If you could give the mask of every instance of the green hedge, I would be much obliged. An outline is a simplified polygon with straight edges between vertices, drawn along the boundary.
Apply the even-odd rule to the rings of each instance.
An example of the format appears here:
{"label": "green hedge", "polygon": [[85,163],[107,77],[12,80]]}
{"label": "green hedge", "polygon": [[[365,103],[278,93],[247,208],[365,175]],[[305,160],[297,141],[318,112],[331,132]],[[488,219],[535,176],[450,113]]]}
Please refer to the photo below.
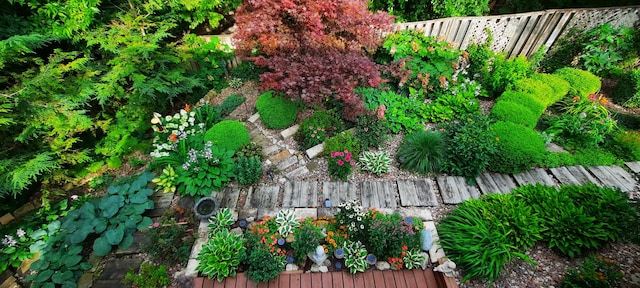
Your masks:
{"label": "green hedge", "polygon": [[282,129],[287,128],[293,124],[297,117],[297,106],[295,102],[278,95],[273,95],[274,92],[270,90],[260,95],[256,103],[256,108],[264,125],[269,128],[274,129]]}
{"label": "green hedge", "polygon": [[498,100],[493,107],[491,111],[491,115],[498,120],[504,121],[511,122],[518,124],[531,128],[535,127],[539,118],[541,114],[535,113],[528,108],[524,106],[514,102],[506,101],[502,101]]}
{"label": "green hedge", "polygon": [[526,171],[530,169],[542,160],[546,152],[544,141],[540,135],[532,129],[515,123],[509,122],[498,121],[491,126],[498,140],[498,152],[491,160],[488,169],[500,173],[518,173]]}
{"label": "green hedge", "polygon": [[538,98],[532,94],[526,93],[524,92],[508,90],[503,93],[498,99],[498,101],[502,101],[516,103],[525,107],[535,114],[542,115],[547,106],[542,99]]}
{"label": "green hedge", "polygon": [[246,127],[241,122],[233,120],[225,120],[216,124],[206,132],[204,138],[206,142],[210,141],[217,146],[229,150],[237,151],[241,146],[249,143],[250,141],[249,133]]}
{"label": "green hedge", "polygon": [[549,86],[553,91],[548,97],[550,104],[546,104],[549,106],[563,99],[568,93],[571,87],[570,83],[565,80],[560,76],[551,74],[536,73],[531,76],[531,78],[542,82]]}
{"label": "green hedge", "polygon": [[521,79],[515,82],[511,88],[511,90],[518,91],[531,94],[546,106],[549,106],[555,103],[551,97],[553,94],[553,89],[548,85],[544,82],[535,79],[529,78]]}
{"label": "green hedge", "polygon": [[569,67],[565,67],[557,70],[553,74],[560,76],[565,80],[570,83],[571,87],[570,93],[583,97],[587,97],[591,94],[595,93],[599,91],[601,87],[601,81],[599,77],[590,72],[583,70],[573,68]]}

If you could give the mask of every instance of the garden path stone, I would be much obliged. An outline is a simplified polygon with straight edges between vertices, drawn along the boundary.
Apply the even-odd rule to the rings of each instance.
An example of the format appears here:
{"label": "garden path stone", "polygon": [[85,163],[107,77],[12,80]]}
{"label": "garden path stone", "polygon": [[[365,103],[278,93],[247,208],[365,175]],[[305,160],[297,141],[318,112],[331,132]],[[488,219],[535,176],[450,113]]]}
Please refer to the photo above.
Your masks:
{"label": "garden path stone", "polygon": [[560,183],[560,184],[569,185],[581,185],[582,183],[571,173],[567,167],[559,167],[555,168],[551,168],[549,169],[550,171],[553,175]]}
{"label": "garden path stone", "polygon": [[280,132],[281,139],[287,139],[293,136],[299,129],[299,125],[297,124],[296,124]]}
{"label": "garden path stone", "polygon": [[278,163],[277,168],[281,171],[283,171],[292,166],[298,162],[298,160],[297,156],[293,155],[289,157]]}
{"label": "garden path stone", "polygon": [[5,225],[6,225],[13,221],[15,218],[11,213],[7,213],[1,217],[0,218],[0,224]]}
{"label": "garden path stone", "polygon": [[275,155],[269,158],[270,161],[277,164],[278,163],[287,158],[291,156],[291,153],[287,150],[282,150],[282,151]]}
{"label": "garden path stone", "polygon": [[525,172],[513,175],[518,185],[523,186],[529,184],[542,184],[548,186],[555,186],[553,179],[549,176],[545,170],[541,168],[537,168]]}
{"label": "garden path stone", "polygon": [[305,151],[306,155],[311,159],[313,159],[318,156],[323,152],[324,146],[324,142],[310,148]]}
{"label": "garden path stone", "polygon": [[92,287],[95,288],[106,288],[121,287],[125,276],[129,269],[132,269],[137,272],[143,260],[141,259],[112,259],[107,261],[99,277]]}
{"label": "garden path stone", "polygon": [[637,183],[630,174],[620,167],[616,166],[592,166],[594,167],[589,167],[589,171],[597,178],[606,186],[619,189],[624,192],[630,192],[636,190]]}
{"label": "garden path stone", "polygon": [[511,193],[512,189],[517,187],[516,183],[509,175],[494,173],[487,172],[482,174],[476,178],[476,182],[480,189],[483,194],[490,194],[495,193],[506,194]]}
{"label": "garden path stone", "polygon": [[580,186],[588,183],[592,183],[598,185],[598,186],[602,186],[598,180],[593,176],[582,166],[567,166],[568,171],[578,180]]}
{"label": "garden path stone", "polygon": [[117,254],[115,255],[124,255],[141,253],[141,252],[144,247],[148,243],[148,239],[146,238],[145,234],[138,230],[138,231],[134,232],[133,237],[133,243],[126,249],[117,249],[115,253]]}
{"label": "garden path stone", "polygon": [[240,188],[234,187],[227,187],[222,190],[222,191],[217,192],[213,191],[212,196],[216,198],[220,204],[219,208],[235,208],[237,205],[238,200],[240,193]]}
{"label": "garden path stone", "polygon": [[249,122],[254,123],[260,118],[259,113],[256,113],[254,114],[249,118],[248,119]]}
{"label": "garden path stone", "polygon": [[284,195],[283,200],[282,207],[313,207],[317,206],[318,196],[318,181],[290,181],[285,183],[284,188]]}
{"label": "garden path stone", "polygon": [[370,207],[381,208],[393,208],[397,207],[396,199],[397,191],[392,182],[386,181],[368,181],[361,183],[361,205],[366,208]]}
{"label": "garden path stone", "polygon": [[640,161],[636,161],[638,162],[626,162],[625,165],[633,172],[637,174],[640,174]]}
{"label": "garden path stone", "polygon": [[[444,204],[459,204],[464,200],[456,181],[455,177],[451,176],[438,176],[436,181],[438,185]],[[465,195],[468,199],[469,195]]]}
{"label": "garden path stone", "polygon": [[411,206],[430,206],[434,207],[439,205],[435,194],[436,188],[432,180],[428,178],[424,179],[414,180],[398,180],[397,183],[400,200],[401,205],[406,207]]}
{"label": "garden path stone", "polygon": [[298,219],[302,219],[311,217],[316,218],[318,217],[318,212],[317,208],[295,208],[294,210],[294,214],[297,220]]}
{"label": "garden path stone", "polygon": [[270,146],[264,147],[262,152],[263,152],[264,155],[269,156],[273,155],[276,152],[280,150],[280,147],[276,145],[272,145]]}
{"label": "garden path stone", "polygon": [[248,192],[247,199],[245,204],[245,208],[275,208],[277,204],[278,197],[280,186],[261,186]]}
{"label": "garden path stone", "polygon": [[356,188],[356,184],[351,182],[323,182],[323,199],[330,199],[335,207],[341,203],[346,202],[352,200],[358,200]]}

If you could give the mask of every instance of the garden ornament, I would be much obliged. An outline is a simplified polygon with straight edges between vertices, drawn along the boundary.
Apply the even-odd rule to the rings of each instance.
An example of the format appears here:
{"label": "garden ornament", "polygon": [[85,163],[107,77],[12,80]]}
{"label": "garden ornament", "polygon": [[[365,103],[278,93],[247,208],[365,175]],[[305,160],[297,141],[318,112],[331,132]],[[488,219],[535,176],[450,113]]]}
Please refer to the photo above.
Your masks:
{"label": "garden ornament", "polygon": [[454,262],[448,259],[446,261],[433,269],[433,271],[438,272],[440,272],[444,274],[448,277],[455,277],[455,269],[457,266]]}

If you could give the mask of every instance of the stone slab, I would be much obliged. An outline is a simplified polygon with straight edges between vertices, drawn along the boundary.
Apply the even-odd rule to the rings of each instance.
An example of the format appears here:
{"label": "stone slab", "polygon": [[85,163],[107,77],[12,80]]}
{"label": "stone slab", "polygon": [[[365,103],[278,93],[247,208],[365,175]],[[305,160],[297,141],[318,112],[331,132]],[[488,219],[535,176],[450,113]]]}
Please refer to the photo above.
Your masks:
{"label": "stone slab", "polygon": [[292,166],[298,162],[298,160],[297,156],[293,155],[285,159],[279,163],[277,165],[278,170],[283,171]]}
{"label": "stone slab", "polygon": [[636,183],[628,173],[621,168],[616,166],[592,166],[594,167],[589,167],[589,171],[606,186],[619,189],[624,192],[629,192],[635,190]]}
{"label": "stone slab", "polygon": [[528,171],[522,172],[524,173],[514,174],[513,176],[519,186],[540,184],[548,186],[555,186],[553,179],[549,176],[545,170],[541,168],[537,168]]}
{"label": "stone slab", "polygon": [[105,280],[111,280],[122,281],[129,270],[130,269],[137,271],[143,261],[142,259],[112,259],[107,261],[99,277],[97,282]]}
{"label": "stone slab", "polygon": [[84,273],[80,278],[77,283],[77,287],[80,288],[88,288],[92,287],[93,283],[93,273]]}
{"label": "stone slab", "polygon": [[581,185],[582,183],[569,171],[567,167],[558,167],[556,168],[551,168],[549,169],[553,176],[558,180],[560,184],[567,185]]}
{"label": "stone slab", "polygon": [[294,214],[296,217],[296,219],[303,219],[312,217],[313,218],[317,218],[318,216],[318,212],[317,208],[295,208],[294,210]]}
{"label": "stone slab", "polygon": [[398,180],[397,183],[400,201],[401,205],[406,207],[413,206],[438,206],[438,202],[436,196],[436,187],[432,180],[427,178],[428,179],[410,180]]}
{"label": "stone slab", "polygon": [[318,181],[290,181],[285,183],[284,188],[284,195],[283,200],[282,207],[316,207],[318,204]]}
{"label": "stone slab", "polygon": [[323,182],[323,192],[322,190],[323,199],[330,199],[333,205],[333,206],[337,206],[341,203],[353,200],[360,200],[357,195],[357,188],[355,183],[347,182]]}
{"label": "stone slab", "polygon": [[16,210],[12,214],[17,218],[21,217],[27,214],[36,208],[35,207],[31,202],[25,204]]}
{"label": "stone slab", "polygon": [[567,166],[568,171],[577,179],[581,186],[582,185],[589,183],[591,183],[595,184],[599,186],[602,186],[601,182],[594,177],[589,171],[582,166]]}
{"label": "stone slab", "polygon": [[148,241],[147,237],[140,231],[136,231],[133,235],[134,239],[132,244],[126,249],[120,250],[122,249],[117,249],[115,253],[117,254],[115,255],[123,255],[139,253],[143,250],[144,246],[147,245]]}
{"label": "stone slab", "polygon": [[458,188],[457,182],[454,176],[438,176],[436,179],[440,192],[444,204],[457,204],[462,203],[463,199]]}
{"label": "stone slab", "polygon": [[189,259],[185,271],[185,276],[187,277],[191,277],[193,278],[198,276],[198,271],[196,271],[197,266],[199,265],[199,261],[195,259]]}
{"label": "stone slab", "polygon": [[338,208],[336,207],[329,207],[331,208],[323,207],[319,207],[318,206],[317,211],[318,218],[322,217],[326,217],[333,218],[336,213],[338,212]]}
{"label": "stone slab", "polygon": [[193,259],[197,258],[203,247],[207,242],[209,240],[206,238],[200,237],[196,239],[195,239],[194,243],[192,247],[191,253],[189,259]]}
{"label": "stone slab", "polygon": [[254,123],[260,118],[259,113],[256,113],[254,114],[249,118],[248,119],[249,122]]}
{"label": "stone slab", "polygon": [[257,218],[257,208],[245,208],[238,211],[238,219],[242,219],[253,218],[257,220],[262,220]]}
{"label": "stone slab", "polygon": [[324,142],[310,148],[305,151],[306,155],[311,159],[313,159],[316,157],[317,157],[323,152],[324,148]]}
{"label": "stone slab", "polygon": [[293,136],[299,129],[299,125],[297,124],[296,124],[280,132],[280,137],[283,139],[287,139]]}
{"label": "stone slab", "polygon": [[12,222],[15,218],[11,213],[7,213],[0,217],[0,224],[5,225],[6,225]]}
{"label": "stone slab", "polygon": [[20,288],[21,286],[17,283],[17,279],[14,276],[10,275],[5,280],[0,283],[0,288]]}
{"label": "stone slab", "polygon": [[308,168],[305,166],[301,166],[285,174],[285,177],[290,180],[292,180],[302,175],[306,174],[310,172]]}
{"label": "stone slab", "polygon": [[269,158],[270,161],[274,163],[279,163],[284,160],[290,157],[291,155],[291,153],[287,150],[282,150],[282,151],[275,155]]}
{"label": "stone slab", "polygon": [[249,190],[244,208],[275,208],[277,204],[278,196],[280,188],[279,186],[261,186],[254,189]]}
{"label": "stone slab", "polygon": [[263,154],[267,156],[270,156],[274,154],[281,149],[280,148],[280,147],[276,145],[271,145],[264,148],[263,149]]}
{"label": "stone slab", "polygon": [[517,187],[516,182],[512,179],[511,179],[510,175],[494,173],[484,173],[476,178],[476,182],[483,194],[487,194],[498,193],[504,194],[511,193],[511,190]]}
{"label": "stone slab", "polygon": [[626,162],[625,165],[633,172],[637,174],[640,174],[640,161],[635,161],[637,162]]}
{"label": "stone slab", "polygon": [[257,213],[257,219],[263,219],[265,216],[270,217],[275,217],[279,211],[281,209],[275,208],[258,208]]}
{"label": "stone slab", "polygon": [[221,191],[217,192],[213,192],[213,196],[217,199],[220,206],[220,208],[236,208],[240,192],[240,188],[236,187],[226,187]]}

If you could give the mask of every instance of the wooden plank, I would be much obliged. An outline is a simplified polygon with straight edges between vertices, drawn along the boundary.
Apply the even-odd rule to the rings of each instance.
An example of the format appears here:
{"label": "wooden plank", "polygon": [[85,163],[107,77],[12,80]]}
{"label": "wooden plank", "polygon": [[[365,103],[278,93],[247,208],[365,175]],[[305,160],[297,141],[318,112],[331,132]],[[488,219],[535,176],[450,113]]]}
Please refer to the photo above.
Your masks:
{"label": "wooden plank", "polygon": [[202,288],[204,283],[204,278],[202,277],[198,277],[194,279],[194,283],[193,286],[195,288]]}
{"label": "wooden plank", "polygon": [[248,198],[244,208],[275,208],[277,204],[277,201],[280,188],[279,186],[260,186],[255,189],[248,194]]}
{"label": "wooden plank", "polygon": [[562,13],[556,12],[549,12],[551,16],[547,18],[543,28],[537,35],[536,40],[532,41],[533,45],[530,50],[530,54],[527,56],[533,55],[541,46],[545,44],[547,40],[556,27],[562,17]]}
{"label": "wooden plank", "polygon": [[392,271],[394,278],[395,286],[393,287],[407,287],[406,281],[401,271],[402,270],[392,270]]}
{"label": "wooden plank", "polygon": [[418,288],[418,284],[413,273],[409,270],[400,270],[404,277],[407,285],[406,287],[409,288]]}
{"label": "wooden plank", "polygon": [[568,167],[558,167],[556,168],[550,168],[550,171],[553,175],[560,183],[560,184],[567,185],[581,185],[580,181],[566,168]]}
{"label": "wooden plank", "polygon": [[536,52],[535,51],[531,51],[532,47],[536,44],[536,41],[540,35],[542,31],[548,23],[548,21],[552,15],[552,14],[547,13],[537,15],[536,23],[532,30],[528,33],[526,41],[520,45],[519,51],[519,55],[528,56]]}
{"label": "wooden plank", "polygon": [[390,208],[397,208],[396,197],[396,190],[393,186],[392,182],[386,181],[366,181],[361,183],[361,201],[363,207]]}
{"label": "wooden plank", "polygon": [[359,275],[361,275],[364,281],[364,286],[356,286],[359,287],[376,287],[376,286],[373,273],[362,273]]}
{"label": "wooden plank", "polygon": [[[215,280],[213,282],[213,288],[224,288],[229,278],[233,278],[232,277],[228,277],[224,279],[223,280],[222,282]],[[235,288],[235,283],[234,286]]]}
{"label": "wooden plank", "polygon": [[381,271],[385,282],[385,286],[390,288],[393,287],[397,287],[395,283],[394,274],[393,275],[393,270],[384,270],[386,271]]}
{"label": "wooden plank", "polygon": [[257,288],[269,288],[269,286],[268,282],[261,282],[257,283]]}
{"label": "wooden plank", "polygon": [[203,288],[213,288],[214,286],[214,280],[207,278],[204,279]]}
{"label": "wooden plank", "polygon": [[249,281],[248,282],[248,278],[245,273],[238,273],[236,276],[236,288],[246,288]]}
{"label": "wooden plank", "polygon": [[500,190],[495,182],[489,173],[483,173],[476,178],[476,183],[483,195],[484,194],[492,194],[496,193],[501,194]]}
{"label": "wooden plank", "polygon": [[627,183],[621,179],[606,166],[593,166],[588,169],[594,176],[602,182],[605,186],[613,188],[617,188],[624,192],[628,192],[632,190],[632,187],[627,187]]}
{"label": "wooden plank", "polygon": [[427,269],[423,271],[426,281],[428,287],[431,288],[438,288],[437,281],[436,281],[434,273],[432,269],[428,268]]}
{"label": "wooden plank", "polygon": [[372,286],[365,286],[365,280],[364,273],[359,273],[357,274],[353,275],[354,285],[354,287],[360,288],[361,287],[374,287]]}
{"label": "wooden plank", "polygon": [[323,278],[321,274],[324,274],[322,273],[310,273],[311,275],[311,287],[314,288],[321,288],[324,286],[323,283]]}
{"label": "wooden plank", "polygon": [[316,274],[321,274],[321,277],[322,287],[333,287],[334,284],[333,281],[331,273],[313,273]]}
{"label": "wooden plank", "polygon": [[[344,273],[340,272],[332,272],[330,273],[322,273],[325,274],[330,274],[332,281],[333,284],[332,287],[337,288],[344,288],[343,278],[342,275]],[[323,282],[323,286],[324,288],[324,284]]]}
{"label": "wooden plank", "polygon": [[515,182],[510,176],[506,174],[490,173],[490,175],[496,184],[498,188],[502,194],[506,194],[511,193],[511,190],[517,187],[517,186]]}
{"label": "wooden plank", "polygon": [[532,15],[525,18],[527,20],[523,30],[518,36],[516,41],[514,43],[510,56],[514,57],[522,54],[521,52],[523,45],[525,45],[529,39],[533,31],[537,25],[540,15]]}
{"label": "wooden plank", "polygon": [[297,273],[295,274],[290,274],[289,279],[290,283],[289,287],[294,288],[301,288],[301,277],[302,273]]}
{"label": "wooden plank", "polygon": [[342,274],[343,287],[346,288],[356,288],[355,283],[354,275],[350,273],[344,272],[340,272],[341,276]]}
{"label": "wooden plank", "polygon": [[458,177],[454,177],[462,199],[464,201],[473,198],[473,199],[477,199],[480,197],[480,193],[476,187],[467,184],[466,178],[457,176]]}
{"label": "wooden plank", "polygon": [[638,162],[626,162],[625,165],[632,171],[637,174],[640,174],[640,161],[636,161]]}
{"label": "wooden plank", "polygon": [[357,196],[357,188],[355,183],[347,182],[323,182],[323,198],[331,200],[334,206],[337,206],[338,204],[352,200],[359,200]]}
{"label": "wooden plank", "polygon": [[436,179],[440,192],[442,199],[445,204],[458,204],[462,202],[462,199],[460,194],[454,177],[450,176],[438,176]]}
{"label": "wooden plank", "polygon": [[516,182],[520,186],[531,184],[532,185],[538,184],[542,184],[548,186],[555,186],[553,179],[548,175],[544,169],[540,168],[536,168],[528,171],[522,172],[524,173],[514,174],[513,176]]}
{"label": "wooden plank", "polygon": [[299,283],[296,285],[294,285],[290,279],[292,274],[290,274],[280,273],[278,277],[279,279],[279,281],[280,287],[293,288],[299,288]]}
{"label": "wooden plank", "polygon": [[375,283],[375,287],[386,287],[386,285],[384,277],[382,273],[382,271],[375,269],[373,270],[365,273],[372,273]]}
{"label": "wooden plank", "polygon": [[468,19],[460,19],[459,22],[459,26],[456,32],[455,38],[451,41],[455,44],[454,48],[459,49],[460,49],[461,45],[469,31],[469,29],[471,25],[472,20],[467,18]]}
{"label": "wooden plank", "polygon": [[240,189],[236,187],[228,187],[217,193],[216,192],[215,196],[219,203],[221,208],[236,208],[240,191]]}
{"label": "wooden plank", "polygon": [[281,278],[277,277],[273,279],[272,278],[269,282],[268,280],[268,288],[276,288],[285,287],[280,285],[280,279]]}
{"label": "wooden plank", "polygon": [[282,207],[313,207],[317,206],[318,196],[317,188],[319,183],[316,181],[294,181],[292,182],[285,182],[283,202]]}
{"label": "wooden plank", "polygon": [[551,47],[555,42],[557,38],[563,34],[566,26],[569,21],[573,16],[575,12],[569,12],[571,11],[567,12],[563,12],[562,16],[555,27],[555,28],[551,34],[548,38],[546,43],[544,44],[548,47]]}
{"label": "wooden plank", "polygon": [[237,278],[235,277],[227,277],[224,282],[224,286],[222,287],[229,288],[235,288],[236,286]]}
{"label": "wooden plank", "polygon": [[565,168],[576,178],[580,185],[591,183],[595,184],[599,186],[603,185],[584,168],[585,167],[579,166],[569,166]]}
{"label": "wooden plank", "polygon": [[614,178],[621,184],[621,191],[626,192],[636,191],[637,181],[633,178],[634,177],[622,168],[617,166],[604,166],[605,169],[609,171]]}
{"label": "wooden plank", "polygon": [[[312,274],[317,274],[315,273],[303,273],[297,275],[301,275],[300,278],[300,283],[301,283],[300,287],[303,288],[309,288],[313,287],[312,284]],[[316,285],[315,287],[317,287]]]}
{"label": "wooden plank", "polygon": [[398,189],[401,205],[406,207],[409,206],[438,206],[438,203],[435,192],[436,190],[431,179],[421,179],[417,180],[397,180]]}

